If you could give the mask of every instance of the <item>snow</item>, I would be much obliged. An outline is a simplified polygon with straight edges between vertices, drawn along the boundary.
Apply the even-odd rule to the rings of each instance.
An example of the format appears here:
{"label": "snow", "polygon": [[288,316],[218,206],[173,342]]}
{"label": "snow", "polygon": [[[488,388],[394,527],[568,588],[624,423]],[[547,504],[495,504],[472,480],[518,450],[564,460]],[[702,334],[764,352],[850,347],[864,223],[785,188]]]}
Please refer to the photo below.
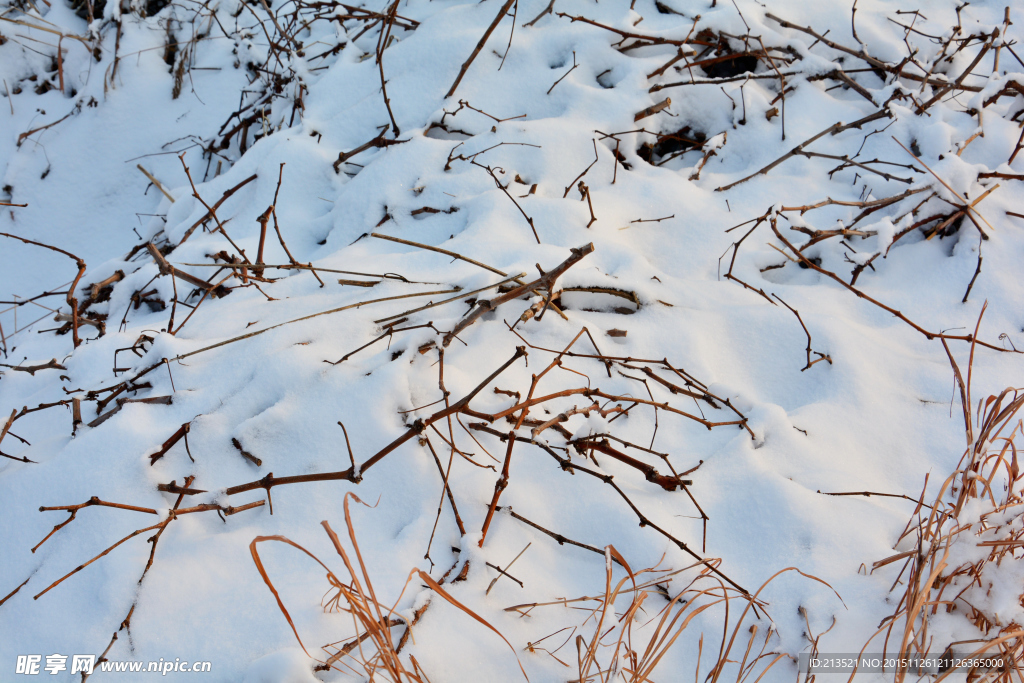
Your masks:
{"label": "snow", "polygon": [[[76,429],[65,405],[16,419],[0,450],[33,463],[0,460],[1,596],[30,581],[0,607],[0,667],[30,653],[101,653],[134,605],[130,622],[106,656],[112,660],[209,660],[211,681],[334,681],[343,674],[313,671],[247,548],[256,536],[287,536],[348,577],[320,522],[327,519],[346,541],[343,502],[350,490],[375,507],[352,506],[352,523],[379,599],[406,616],[430,600],[407,648],[433,681],[520,680],[515,658],[500,638],[414,580],[402,591],[413,567],[439,579],[456,563],[445,588],[510,640],[532,681],[565,681],[577,671],[526,645],[568,626],[592,638],[585,614],[565,606],[536,608],[523,618],[507,606],[604,594],[605,559],[547,536],[501,509],[477,547],[506,446],[492,435],[451,427],[458,446],[448,479],[468,533],[460,537],[447,497],[426,559],[443,484],[430,450],[415,437],[363,472],[363,479],[274,486],[270,504],[220,518],[215,511],[183,515],[168,523],[146,574],[150,533],[133,538],[34,600],[42,590],[136,529],[168,520],[178,497],[156,486],[196,478],[181,507],[267,500],[264,488],[228,496],[227,488],[259,479],[341,471],[351,466],[341,420],[360,464],[440,407],[438,347],[469,309],[467,299],[409,314],[394,335],[329,366],[386,331],[381,321],[447,297],[491,286],[472,298],[493,299],[504,276],[443,254],[370,236],[373,232],[452,251],[529,282],[591,241],[596,249],[559,279],[559,286],[633,291],[640,306],[604,292],[566,292],[563,311],[507,328],[542,295],[511,301],[466,329],[445,349],[443,380],[453,403],[471,391],[527,342],[532,347],[472,400],[475,412],[498,413],[520,401],[493,388],[528,394],[532,380],[563,349],[585,326],[605,355],[670,361],[745,415],[749,429],[704,426],[646,405],[623,417],[573,414],[564,425],[574,439],[607,432],[662,454],[687,478],[708,524],[684,492],[665,490],[611,457],[572,460],[614,480],[641,512],[752,593],[777,571],[794,566],[836,590],[790,572],[763,589],[767,612],[747,620],[777,629],[767,649],[795,656],[835,620],[821,651],[857,653],[894,606],[890,589],[901,563],[864,573],[892,550],[916,504],[905,499],[820,494],[871,491],[918,496],[929,473],[928,502],[964,452],[960,400],[943,346],[817,272],[787,260],[766,224],[744,241],[734,275],[797,309],[817,351],[831,358],[803,371],[807,336],[792,312],[725,278],[741,223],[775,209],[781,234],[849,227],[861,209],[837,205],[802,214],[784,209],[826,199],[853,202],[927,189],[855,226],[869,235],[821,241],[804,254],[848,279],[854,264],[869,263],[856,287],[932,332],[971,333],[986,302],[979,338],[1000,347],[1024,349],[1020,268],[1024,247],[1017,180],[979,178],[979,172],[1024,173],[1024,155],[1006,163],[1018,139],[1022,96],[1002,97],[979,118],[966,112],[1023,77],[1006,49],[995,77],[991,50],[968,82],[985,90],[944,100],[922,115],[911,100],[891,103],[892,118],[820,139],[807,150],[918,167],[880,167],[910,183],[835,168],[836,160],[794,156],[767,173],[719,193],[838,121],[853,122],[879,109],[854,90],[811,77],[865,64],[768,19],[760,3],[666,2],[606,3],[560,0],[554,10],[628,31],[678,39],[706,28],[792,48],[799,57],[784,105],[772,79],[648,88],[690,79],[686,68],[647,78],[677,51],[670,44],[618,52],[613,32],[553,14],[525,26],[547,3],[522,0],[505,62],[511,19],[502,21],[449,100],[443,96],[501,4],[407,0],[396,11],[419,27],[394,29],[382,63],[400,144],[366,150],[334,170],[334,162],[390,126],[374,56],[378,34],[352,22],[313,21],[273,67],[292,76],[251,127],[244,152],[236,139],[212,156],[203,152],[242,103],[261,97],[250,64],[272,63],[259,17],[274,31],[263,5],[224,0],[191,21],[198,4],[175,3],[146,18],[139,3],[110,1],[91,27],[62,1],[2,4],[0,53],[3,193],[0,231],[61,247],[88,263],[78,296],[119,270],[125,275],[89,313],[107,315],[105,335],[83,324],[78,348],[35,303],[18,307],[18,334],[9,305],[0,304],[8,365],[60,363],[65,370],[1,370],[0,415],[113,386],[158,364],[119,398],[173,397],[169,405],[129,401],[101,425]],[[635,568],[687,568],[693,557],[639,521],[620,496],[596,477],[564,472],[541,448],[518,442],[499,505],[566,537],[602,550],[610,544]],[[173,296],[185,302],[189,284],[162,277],[142,242],[179,246],[165,256],[173,267],[214,282],[213,254],[239,251],[210,221],[182,239],[215,201],[256,173],[215,212],[231,239],[255,262],[262,215],[277,194],[276,221],[296,262],[349,273],[266,270],[276,280],[215,297],[175,308],[176,335],[166,333]],[[292,547],[265,543],[263,560],[310,654],[356,636],[350,616],[322,609],[324,570]],[[591,358],[566,356],[538,385],[537,396],[588,386],[726,420],[732,414],[623,376]],[[42,248],[0,237],[0,300],[64,290],[76,271],[73,260]],[[858,3],[855,28],[871,56],[898,63],[908,50],[888,2]],[[989,240],[967,219],[952,236],[897,235],[915,221],[896,218],[935,191],[919,218],[974,200],[1000,183],[977,207]],[[766,10],[852,46],[848,6],[783,0]],[[979,347],[973,365],[974,400],[1021,383],[1024,358]],[[652,132],[673,132],[686,125],[716,152],[692,181],[704,153],[695,150],[656,167],[637,154]],[[691,677],[700,628],[712,640],[721,633],[722,609],[703,612],[651,678]],[[1000,572],[982,609],[1020,624],[1020,569]],[[879,105],[900,91],[927,101],[933,87],[850,71]],[[52,79],[57,36],[26,24],[98,39],[98,62],[77,38],[62,38],[64,89],[34,94],[40,79]],[[960,12],[965,35],[1003,27],[1003,3],[978,1]],[[156,510],[156,515],[96,506],[85,508],[34,552],[30,550],[68,514],[38,508],[83,503],[93,498]],[[940,0],[915,26],[941,36],[956,22],[955,2]],[[980,636],[974,627],[950,617],[933,625],[937,646]],[[541,421],[593,401],[577,393],[531,411]],[[935,78],[953,80],[971,63],[977,46],[959,53]],[[447,421],[423,432],[448,468]],[[263,262],[290,263],[270,221]],[[158,460],[148,458],[185,422],[190,433]],[[937,58],[940,46],[912,33],[921,63]],[[976,537],[963,535],[955,559],[981,558]],[[790,680],[797,666],[786,658],[764,680]],[[169,25],[180,46],[173,67],[163,60]],[[668,474],[663,458],[632,448],[626,452]],[[667,97],[670,108],[635,123],[633,116]],[[965,369],[970,345],[949,340],[950,350]],[[489,593],[487,584],[529,543],[521,558]],[[695,576],[693,568],[669,584],[672,597]],[[192,70],[171,91],[186,49]],[[96,401],[82,400],[85,424],[99,416]],[[981,247],[985,264],[964,303]],[[173,203],[137,169],[138,163],[162,183]],[[550,428],[540,440],[562,447],[565,438]],[[62,295],[38,303],[68,313]],[[574,641],[556,655],[572,664]],[[368,289],[338,279],[381,281]],[[585,335],[572,350],[594,353]],[[588,187],[596,222],[578,188]],[[468,578],[452,584],[468,557]],[[263,464],[244,459],[232,439]],[[343,42],[335,56],[313,58]]]}

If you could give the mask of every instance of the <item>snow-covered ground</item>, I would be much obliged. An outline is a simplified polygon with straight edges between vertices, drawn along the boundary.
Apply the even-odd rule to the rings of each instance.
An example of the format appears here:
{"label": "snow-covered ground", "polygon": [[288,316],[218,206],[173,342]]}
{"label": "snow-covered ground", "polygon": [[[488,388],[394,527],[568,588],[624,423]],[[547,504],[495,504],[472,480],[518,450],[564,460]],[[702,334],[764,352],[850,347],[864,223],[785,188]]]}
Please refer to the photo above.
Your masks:
{"label": "snow-covered ground", "polygon": [[[311,670],[363,632],[346,613],[327,609],[325,570],[296,548],[265,541],[255,551],[295,626],[291,628],[249,551],[256,536],[285,536],[319,558],[345,583],[351,577],[320,521],[326,520],[351,551],[344,507],[348,492],[351,524],[377,599],[414,625],[400,660],[434,682],[521,680],[552,681],[576,680],[596,630],[612,629],[589,672],[637,668],[615,637],[632,620],[632,649],[641,657],[663,608],[695,579],[692,609],[730,595],[696,616],[649,678],[660,683],[708,675],[736,628],[724,677],[768,652],[749,679],[790,680],[820,632],[819,652],[856,653],[900,605],[899,561],[871,571],[873,563],[892,556],[929,475],[929,503],[964,452],[963,406],[944,343],[965,374],[972,353],[973,403],[1024,379],[1024,216],[1019,194],[1024,154],[1016,154],[1024,108],[1024,70],[1003,3],[935,1],[919,11],[879,1],[844,3],[556,0],[503,4],[416,0],[384,4],[107,1],[90,24],[63,0],[18,0],[0,9],[2,187],[0,231],[60,248],[88,264],[74,291],[81,344],[75,347],[66,288],[79,272],[73,257],[0,237],[0,323],[4,332],[0,404],[0,452],[0,600],[0,680],[12,680],[19,655],[104,654],[109,661],[210,661],[209,681],[342,681],[347,659]],[[980,608],[1001,631],[1024,622],[1019,574],[1008,562]],[[606,578],[632,580],[606,547],[631,568],[646,583],[650,595],[630,612],[631,591],[603,617],[597,602],[505,608],[606,594]],[[985,636],[960,607],[930,624],[934,650]],[[38,508],[84,504],[92,498],[137,509],[89,505],[37,547],[69,512]],[[502,465],[508,481],[480,546]],[[757,597],[759,605],[740,619],[749,594],[786,567]],[[334,480],[271,482],[275,479],[335,472]],[[82,565],[134,531],[153,526],[88,565]],[[541,278],[507,302],[500,293]],[[549,271],[570,260],[551,290]]]}

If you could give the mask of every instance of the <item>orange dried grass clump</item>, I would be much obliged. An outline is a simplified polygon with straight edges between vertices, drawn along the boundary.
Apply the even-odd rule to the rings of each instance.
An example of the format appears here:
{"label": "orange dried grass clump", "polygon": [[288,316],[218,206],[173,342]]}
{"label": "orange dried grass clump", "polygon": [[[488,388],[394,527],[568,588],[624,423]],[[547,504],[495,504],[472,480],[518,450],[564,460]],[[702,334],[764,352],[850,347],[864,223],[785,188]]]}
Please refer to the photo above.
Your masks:
{"label": "orange dried grass clump", "polygon": [[[580,607],[589,612],[584,622],[572,629],[563,646],[575,635],[577,677],[569,683],[624,681],[628,683],[653,683],[656,669],[699,614],[717,606],[722,613],[721,642],[704,683],[718,683],[732,666],[738,664],[735,674],[737,683],[746,682],[758,683],[781,660],[789,656],[785,652],[766,651],[776,631],[771,623],[759,639],[759,624],[754,623],[745,629],[749,635],[742,656],[737,660],[734,648],[742,637],[740,631],[751,610],[760,621],[767,605],[759,596],[766,587],[782,574],[793,572],[831,588],[827,583],[794,567],[785,568],[775,573],[752,594],[729,586],[711,572],[718,560],[708,560],[676,570],[660,570],[655,567],[634,572],[614,547],[605,547],[606,578],[604,594],[550,602],[517,605],[506,609],[527,616],[534,608],[558,605]],[[699,567],[699,573],[673,597],[667,588],[678,576]],[[567,668],[574,668],[557,656],[558,648],[551,650],[538,646],[551,635],[526,647],[533,653],[544,652]],[[640,619],[641,614],[646,615],[652,593],[669,601],[650,618]],[[699,681],[705,634],[699,633],[694,680]],[[613,560],[625,569],[627,575],[612,585]],[[743,608],[735,622],[730,615],[735,601]],[[820,635],[812,637],[809,625],[807,633],[815,654]],[[590,629],[591,620],[593,631],[589,638],[576,632]],[[658,680],[670,670],[662,667]],[[627,605],[617,610],[616,603]]]}
{"label": "orange dried grass clump", "polygon": [[[947,346],[947,352],[961,396],[967,445],[956,470],[945,479],[931,507],[923,504],[923,496],[895,547],[911,545],[909,549],[875,563],[872,571],[901,560],[906,560],[892,587],[905,580],[906,588],[893,615],[884,620],[870,641],[885,632],[885,652],[895,643],[901,659],[917,656],[957,655],[1001,656],[1003,667],[992,669],[966,668],[967,680],[1007,683],[1024,679],[1024,586],[1019,583],[1024,552],[1024,495],[1015,442],[1024,431],[1024,422],[1017,416],[1024,405],[1024,392],[1011,388],[978,401],[977,410],[972,410],[971,383],[974,349],[972,345],[966,381]],[[950,615],[961,615],[978,630],[978,638],[953,642],[935,642],[948,632]],[[951,667],[938,671],[934,683],[963,668]],[[894,672],[894,682],[901,683],[911,671],[901,667]],[[1013,594],[1004,594],[1013,586]]]}
{"label": "orange dried grass clump", "polygon": [[[257,536],[249,546],[258,571],[277,601],[278,605],[306,654],[319,662],[318,670],[336,669],[373,680],[388,681],[392,683],[431,683],[413,655],[409,655],[410,669],[402,660],[392,632],[393,627],[404,625],[411,631],[412,624],[395,610],[410,582],[416,577],[443,599],[498,635],[514,650],[511,645],[492,625],[454,598],[426,573],[418,569],[411,570],[403,589],[393,605],[389,607],[378,600],[374,590],[369,571],[360,551],[349,512],[349,498],[364,504],[355,494],[348,492],[344,500],[345,521],[355,557],[355,565],[326,519],[321,523],[342,560],[351,579],[345,583],[318,558],[302,546],[283,536]],[[327,573],[331,596],[324,607],[329,611],[341,611],[351,615],[358,636],[340,647],[336,644],[323,646],[329,656],[325,659],[319,659],[310,654],[303,643],[294,623],[278,592],[274,586],[257,552],[257,544],[266,541],[278,541],[295,547],[317,562]]]}

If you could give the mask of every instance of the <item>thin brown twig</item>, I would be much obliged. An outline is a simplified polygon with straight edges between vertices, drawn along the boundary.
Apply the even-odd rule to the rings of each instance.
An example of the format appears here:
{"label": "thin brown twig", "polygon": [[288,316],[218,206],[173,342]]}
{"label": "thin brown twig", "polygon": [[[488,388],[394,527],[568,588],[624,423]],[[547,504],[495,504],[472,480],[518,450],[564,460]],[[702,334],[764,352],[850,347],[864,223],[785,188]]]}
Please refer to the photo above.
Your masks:
{"label": "thin brown twig", "polygon": [[197,228],[210,218],[221,205],[236,192],[249,183],[257,179],[258,175],[254,173],[235,186],[224,192],[219,200],[209,208],[205,214],[188,228],[179,242],[179,246],[185,242]]}
{"label": "thin brown twig", "polygon": [[510,431],[508,437],[508,443],[505,457],[501,473],[495,484],[494,491],[490,505],[482,527],[481,536],[478,546],[482,547],[484,542],[502,491],[508,486],[510,464],[514,444],[516,440],[514,431]]}
{"label": "thin brown twig", "polygon": [[570,184],[566,186],[563,194],[563,198],[567,198],[568,194],[575,184],[583,178],[588,172],[599,160],[596,144],[596,138],[591,142],[593,142],[595,157],[594,161],[583,170]]}
{"label": "thin brown twig", "polygon": [[538,234],[532,217],[527,214],[512,195],[508,191],[506,186],[502,185],[500,181],[495,174],[493,169],[488,165],[484,165],[479,163],[472,158],[469,162],[484,169],[491,177],[497,187],[510,199],[526,220],[538,244],[542,244]]}
{"label": "thin brown twig", "polygon": [[502,304],[539,289],[553,290],[555,281],[566,271],[586,256],[594,251],[594,247],[591,243],[578,248],[573,248],[570,257],[553,269],[534,281],[521,286],[492,300],[486,301],[478,301],[473,311],[460,321],[452,331],[446,334],[442,342],[445,347],[461,332],[470,326],[486,313],[494,310]]}
{"label": "thin brown twig", "polygon": [[554,88],[573,71],[578,68],[578,64],[576,62],[576,54],[574,49],[572,55],[573,59],[573,63],[572,67],[567,70],[565,74],[564,74],[555,81],[545,94],[550,95]]}
{"label": "thin brown twig", "polygon": [[493,32],[515,2],[517,0],[506,0],[492,22],[486,30],[468,58],[461,67],[459,73],[445,97],[446,99],[452,96],[471,65],[482,49]]}
{"label": "thin brown twig", "polygon": [[272,472],[262,479],[240,485],[228,487],[225,494],[230,495],[260,489],[270,490],[274,486],[289,484],[340,480],[355,481],[355,477],[362,477],[367,470],[399,447],[417,436],[434,423],[466,408],[471,400],[487,385],[517,360],[527,355],[525,348],[518,347],[515,354],[482,382],[475,389],[458,401],[426,418],[417,420],[407,431],[355,468],[334,472],[309,474],[275,478]]}
{"label": "thin brown twig", "polygon": [[598,548],[570,539],[559,533],[547,529],[531,521],[515,512],[510,505],[506,507],[497,507],[495,511],[507,511],[512,518],[522,522],[554,539],[560,545],[568,544],[574,546],[590,551],[603,556],[604,552]]}
{"label": "thin brown twig", "polygon": [[787,239],[783,235],[778,228],[774,216],[769,222],[771,229],[797,259],[808,268],[828,277],[861,298],[883,309],[909,325],[928,339],[946,339],[971,342],[1001,352],[1013,352],[1004,348],[975,339],[973,335],[954,335],[931,332],[912,321],[899,311],[886,305],[846,282],[834,273],[823,268],[809,259]]}
{"label": "thin brown twig", "polygon": [[45,248],[64,255],[74,260],[78,269],[78,273],[71,283],[66,294],[66,301],[71,309],[73,341],[74,348],[78,347],[81,342],[78,332],[79,331],[78,300],[74,295],[78,285],[87,268],[84,260],[60,248],[0,231],[0,236],[16,239],[24,243]]}
{"label": "thin brown twig", "polygon": [[831,365],[834,363],[829,355],[816,352],[813,352],[820,357],[812,361],[811,357],[812,351],[811,342],[811,335],[803,321],[798,311],[790,306],[776,294],[772,295],[796,316],[807,337],[806,357],[807,357],[806,365],[801,370],[801,372],[805,371],[810,368],[815,364],[822,361],[826,361]]}
{"label": "thin brown twig", "polygon": [[759,175],[765,174],[788,159],[801,154],[806,147],[826,135],[835,135],[851,128],[858,128],[873,121],[883,118],[887,118],[892,116],[886,105],[876,112],[849,124],[838,122],[802,142],[791,150],[759,170],[745,177],[716,189],[716,191],[726,191]]}
{"label": "thin brown twig", "polygon": [[0,607],[12,597],[19,592],[21,588],[25,586],[30,580],[31,576],[23,582],[12,591],[0,600]]}
{"label": "thin brown twig", "polygon": [[383,65],[383,55],[389,44],[389,40],[396,13],[399,0],[396,0],[387,11],[385,19],[385,23],[380,32],[376,52],[376,59],[379,69],[383,99],[388,112],[393,130],[393,134],[396,139],[401,132],[392,111],[390,101],[387,93]]}

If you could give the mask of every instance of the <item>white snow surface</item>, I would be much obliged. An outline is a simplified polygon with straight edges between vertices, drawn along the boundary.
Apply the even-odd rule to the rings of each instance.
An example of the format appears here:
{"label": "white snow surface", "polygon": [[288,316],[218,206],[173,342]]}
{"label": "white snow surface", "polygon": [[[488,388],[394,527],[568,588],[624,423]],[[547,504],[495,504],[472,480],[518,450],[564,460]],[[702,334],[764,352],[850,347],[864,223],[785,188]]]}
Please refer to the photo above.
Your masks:
{"label": "white snow surface", "polygon": [[[0,231],[64,248],[88,263],[77,293],[123,270],[108,300],[88,310],[107,315],[104,336],[81,325],[82,346],[35,304],[1,305],[6,364],[66,368],[28,373],[0,367],[0,427],[10,413],[117,385],[167,358],[120,398],[172,397],[172,404],[126,402],[118,413],[73,435],[66,405],[17,418],[0,451],[32,463],[0,459],[0,597],[29,582],[0,606],[0,680],[10,680],[18,654],[100,654],[135,606],[108,659],[213,662],[207,681],[284,682],[347,679],[342,672],[314,672],[254,563],[248,547],[256,536],[284,535],[314,553],[341,577],[345,569],[320,523],[326,519],[347,543],[343,504],[348,491],[373,507],[349,503],[361,552],[382,601],[393,605],[415,567],[438,579],[468,559],[468,580],[445,586],[514,646],[531,682],[575,678],[575,643],[553,656],[526,646],[568,626],[591,638],[585,614],[567,607],[535,608],[527,618],[505,607],[603,593],[606,561],[497,512],[482,547],[477,547],[506,444],[483,432],[453,431],[457,446],[449,481],[468,534],[460,536],[447,498],[425,558],[443,488],[432,453],[412,438],[368,469],[361,480],[292,484],[272,488],[269,505],[221,518],[214,511],[181,516],[160,537],[152,567],[139,582],[152,548],[141,533],[38,597],[42,590],[133,531],[165,520],[178,497],[156,486],[195,477],[183,505],[240,505],[268,498],[263,489],[227,496],[225,489],[273,474],[275,478],[345,470],[350,464],[340,420],[360,464],[444,405],[438,383],[440,335],[431,326],[395,333],[336,365],[333,362],[384,333],[381,320],[454,294],[371,303],[291,323],[297,319],[379,298],[489,287],[507,278],[450,256],[368,236],[373,232],[450,250],[529,281],[592,242],[594,251],[570,269],[558,283],[635,292],[639,306],[603,293],[565,292],[566,321],[555,313],[512,324],[541,294],[506,303],[459,334],[444,353],[444,383],[452,402],[466,396],[528,341],[528,358],[517,360],[473,400],[474,411],[497,414],[586,326],[606,356],[666,360],[683,369],[748,418],[749,432],[734,425],[710,429],[646,404],[614,417],[571,415],[563,427],[578,439],[604,430],[668,456],[707,516],[682,491],[667,491],[599,452],[593,469],[609,475],[648,518],[752,593],[777,571],[794,566],[829,586],[788,572],[760,595],[768,610],[748,622],[778,629],[768,649],[796,656],[826,629],[820,649],[855,654],[894,608],[891,589],[899,563],[870,573],[871,565],[893,551],[915,503],[898,498],[823,495],[821,492],[875,491],[918,497],[926,474],[932,475],[927,501],[965,448],[959,396],[942,344],[812,270],[798,267],[764,224],[742,246],[735,276],[799,310],[814,349],[832,358],[803,371],[807,338],[792,312],[725,278],[733,244],[749,227],[725,230],[780,206],[859,201],[925,187],[956,203],[953,191],[973,201],[1000,182],[976,208],[991,226],[985,242],[968,220],[952,236],[891,242],[913,222],[886,208],[857,226],[873,236],[824,241],[806,250],[849,281],[850,270],[893,245],[858,277],[857,287],[930,331],[972,332],[987,301],[978,336],[996,347],[1024,349],[1024,223],[1019,180],[978,179],[979,172],[1024,173],[1024,154],[1009,165],[1024,96],[1002,97],[982,114],[984,136],[957,152],[979,127],[971,112],[1002,87],[994,83],[980,97],[953,97],[918,115],[912,102],[893,102],[891,117],[824,138],[809,149],[918,165],[897,140],[937,174],[892,166],[909,184],[847,169],[829,176],[837,161],[799,157],[720,193],[835,122],[851,122],[879,110],[854,90],[812,78],[842,55],[801,32],[780,28],[766,11],[855,47],[845,3],[558,0],[554,9],[624,30],[683,39],[696,24],[801,54],[781,116],[765,117],[780,89],[772,79],[680,86],[649,93],[652,84],[682,82],[690,75],[647,76],[676,54],[669,44],[619,52],[617,35],[581,21],[549,14],[525,27],[546,5],[544,0],[520,0],[509,50],[510,17],[504,18],[460,83],[456,95],[444,95],[499,9],[498,1],[404,0],[397,7],[416,30],[395,29],[382,55],[388,93],[402,144],[367,149],[339,168],[334,160],[377,136],[389,120],[375,58],[377,31],[325,19],[297,32],[278,69],[296,75],[267,106],[241,149],[205,153],[247,88],[256,88],[248,63],[267,64],[268,44],[256,16],[273,28],[261,3],[172,4],[145,18],[136,4],[109,2],[94,24],[98,61],[78,38],[62,37],[64,92],[33,90],[50,78],[58,37],[48,27],[89,41],[89,26],[63,0],[3,6],[0,51]],[[611,544],[635,568],[683,569],[694,558],[647,525],[609,485],[562,469],[542,448],[519,442],[500,502],[536,524],[601,550]],[[493,633],[435,595],[404,653],[413,655],[433,682],[523,680],[512,651]],[[278,223],[296,261],[369,276],[268,269],[260,291],[235,277],[225,298],[208,298],[194,309],[178,305],[173,336],[166,330],[176,286],[178,299],[196,307],[200,297],[166,276],[143,247],[179,245],[166,255],[170,264],[205,280],[219,251],[256,258],[259,217],[275,199]],[[326,657],[320,646],[357,636],[345,613],[324,613],[325,571],[301,552],[281,544],[260,545],[260,553],[309,653]],[[586,357],[568,357],[539,383],[537,396],[585,385],[731,421],[735,415],[674,394],[654,381],[641,384]],[[0,300],[64,290],[77,272],[67,256],[0,237]],[[869,54],[898,63],[907,50],[895,5],[877,0],[857,4],[856,29]],[[718,149],[695,178],[702,153],[690,152],[657,167],[637,155],[651,136],[688,125]],[[975,398],[1023,382],[1024,357],[978,347],[973,355]],[[709,610],[652,676],[656,681],[691,680],[700,629],[716,653],[722,613]],[[428,324],[451,331],[467,311],[465,299],[408,315],[402,327]],[[1003,2],[975,2],[960,12],[965,34],[1003,26]],[[879,106],[901,89],[927,100],[918,83],[851,72]],[[207,205],[255,173],[216,213],[234,246],[209,222],[181,241],[207,210],[193,195],[182,159]],[[90,498],[157,510],[157,515],[89,506],[32,552],[67,513],[38,508],[86,503]],[[956,2],[935,0],[914,26],[938,36],[956,23]],[[835,206],[802,215],[802,225],[823,230],[849,225],[860,209]],[[167,35],[188,46],[191,67],[176,98],[174,68],[163,61]],[[1008,570],[992,611],[1019,614],[1019,570]],[[979,636],[965,620],[934,625],[937,646]],[[558,398],[530,415],[543,421],[590,402],[582,394]],[[414,578],[395,609],[409,618],[432,592]],[[151,466],[149,455],[188,422],[188,455],[181,440]],[[1002,51],[999,84],[1024,78],[1017,60]],[[288,264],[289,256],[268,229],[265,263]],[[445,420],[426,431],[445,467]],[[940,47],[917,33],[907,38],[926,62]],[[977,49],[964,50],[946,67],[951,80],[970,64]],[[155,289],[166,308],[133,305],[133,293]],[[764,680],[792,680],[797,665],[788,658]],[[634,124],[634,114],[671,96],[671,106]],[[489,175],[486,165],[534,223],[539,245],[523,214]],[[627,451],[667,473],[663,459],[640,450]],[[485,564],[505,567],[529,543],[510,572],[522,587]],[[554,449],[566,444],[556,430],[537,438]],[[82,400],[85,423],[98,417],[96,400]],[[966,303],[980,243],[985,261]],[[63,294],[37,302],[67,313]],[[970,345],[948,342],[964,368]],[[138,163],[162,183],[171,202],[136,167]],[[575,184],[584,178],[597,221]],[[855,71],[866,64],[846,54],[842,68]],[[267,332],[181,357],[258,330]],[[380,280],[372,289],[337,280]],[[243,459],[232,439],[263,463]],[[504,434],[514,426],[500,419],[491,426]],[[976,72],[992,71],[991,51]],[[949,210],[937,197],[924,209]]]}

